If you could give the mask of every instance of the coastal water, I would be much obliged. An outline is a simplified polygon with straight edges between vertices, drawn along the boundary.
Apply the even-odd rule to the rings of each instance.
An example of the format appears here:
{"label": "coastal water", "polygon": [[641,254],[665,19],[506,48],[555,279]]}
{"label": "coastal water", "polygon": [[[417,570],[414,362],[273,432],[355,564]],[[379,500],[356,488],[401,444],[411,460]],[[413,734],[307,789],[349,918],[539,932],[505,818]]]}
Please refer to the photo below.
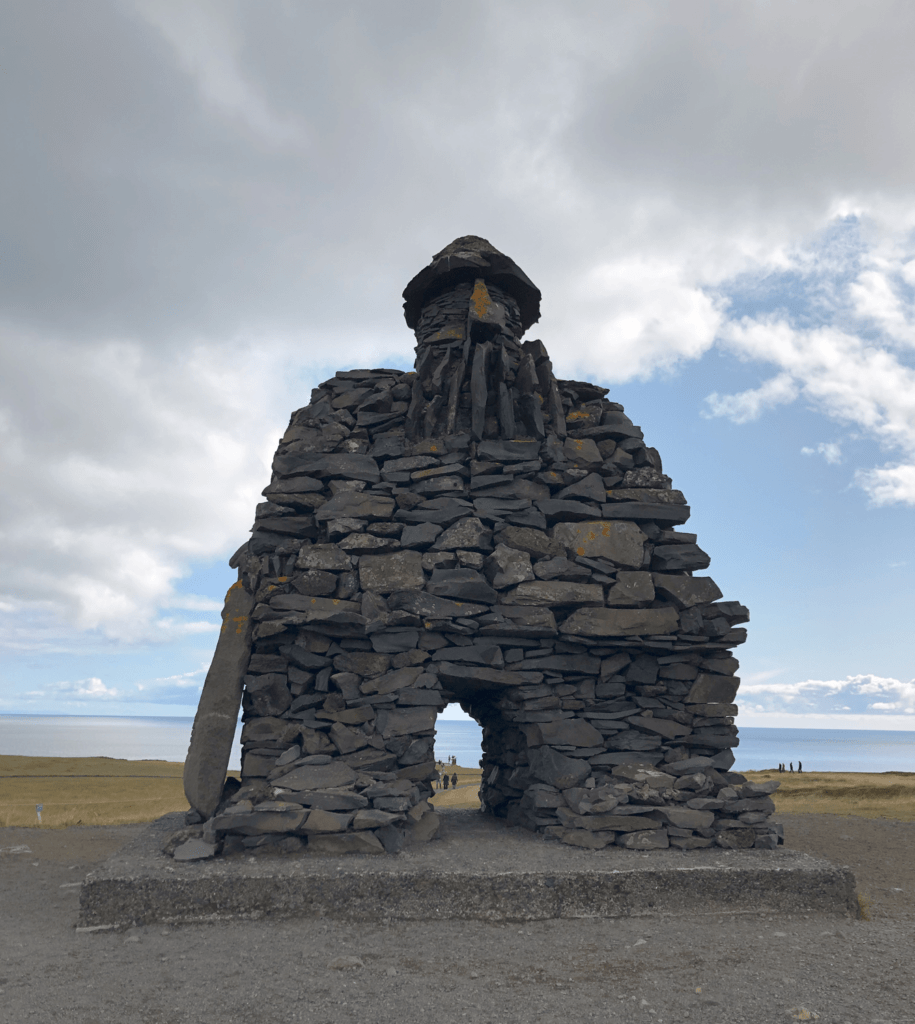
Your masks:
{"label": "coastal water", "polygon": [[[0,714],[0,754],[13,755],[71,757],[96,756],[135,760],[159,760],[183,762],[187,754],[193,718],[187,717],[26,716]],[[239,728],[236,732],[230,769],[240,769]]]}
{"label": "coastal water", "polygon": [[[0,753],[37,756],[105,756],[115,758],[183,761],[187,753],[192,723],[192,718],[167,718],[0,715]],[[735,770],[774,768],[780,763],[803,763],[804,771],[884,772],[889,771],[915,772],[915,731],[788,729],[741,727],[740,744],[736,751]],[[473,722],[440,720],[437,724],[435,756],[444,760],[454,755],[461,766],[476,767],[480,758],[481,729]],[[239,769],[238,732],[229,767]]]}

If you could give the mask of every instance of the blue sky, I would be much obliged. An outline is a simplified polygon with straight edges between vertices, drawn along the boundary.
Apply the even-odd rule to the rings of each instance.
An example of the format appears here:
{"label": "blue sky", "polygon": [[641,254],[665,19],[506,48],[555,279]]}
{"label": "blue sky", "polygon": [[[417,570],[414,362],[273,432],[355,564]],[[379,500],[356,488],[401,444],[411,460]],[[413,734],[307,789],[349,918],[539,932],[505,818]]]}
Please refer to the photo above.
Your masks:
{"label": "blue sky", "polygon": [[514,3],[330,5],[91,0],[4,9],[0,36],[13,99],[0,112],[14,155],[0,170],[9,202],[0,212],[9,248],[0,268],[0,463],[6,483],[0,514],[0,713],[191,714],[213,649],[231,553],[245,539],[278,435],[314,385],[342,367],[412,365],[412,338],[400,314],[400,290],[432,254],[458,234],[479,233],[516,259],[543,291],[543,318],[529,333],[547,343],[558,374],[602,382],[642,428],[694,510],[689,526],[712,557],[710,576],[752,610],[748,642],[740,651],[742,724],[915,729],[912,627],[915,507],[915,146],[901,98],[912,94],[915,12],[897,3]]}

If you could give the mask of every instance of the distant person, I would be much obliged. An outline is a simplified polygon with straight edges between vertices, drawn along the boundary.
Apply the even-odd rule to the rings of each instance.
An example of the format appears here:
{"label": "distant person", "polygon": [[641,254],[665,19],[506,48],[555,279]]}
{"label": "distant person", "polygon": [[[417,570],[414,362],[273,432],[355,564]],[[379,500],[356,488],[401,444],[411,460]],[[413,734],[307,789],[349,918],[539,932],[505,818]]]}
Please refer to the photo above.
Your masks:
{"label": "distant person", "polygon": [[449,777],[446,772],[442,777],[443,789],[447,790],[449,785]]}
{"label": "distant person", "polygon": [[789,769],[792,774],[794,771],[793,761],[792,763],[791,761]]}
{"label": "distant person", "polygon": [[458,781],[458,777],[456,772],[451,775],[451,784],[453,789],[457,788]]}
{"label": "distant person", "polygon": [[802,764],[799,760],[798,764],[798,768],[797,770],[799,773],[802,772]]}

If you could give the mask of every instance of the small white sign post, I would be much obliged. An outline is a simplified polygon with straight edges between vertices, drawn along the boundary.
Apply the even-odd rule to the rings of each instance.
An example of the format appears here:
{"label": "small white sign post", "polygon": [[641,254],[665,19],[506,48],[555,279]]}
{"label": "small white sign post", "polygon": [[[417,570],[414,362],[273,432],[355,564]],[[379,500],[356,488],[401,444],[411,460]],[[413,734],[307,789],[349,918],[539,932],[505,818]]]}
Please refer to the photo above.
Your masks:
{"label": "small white sign post", "polygon": [[43,804],[37,804],[36,808],[38,823],[41,824],[41,816],[43,808]]}

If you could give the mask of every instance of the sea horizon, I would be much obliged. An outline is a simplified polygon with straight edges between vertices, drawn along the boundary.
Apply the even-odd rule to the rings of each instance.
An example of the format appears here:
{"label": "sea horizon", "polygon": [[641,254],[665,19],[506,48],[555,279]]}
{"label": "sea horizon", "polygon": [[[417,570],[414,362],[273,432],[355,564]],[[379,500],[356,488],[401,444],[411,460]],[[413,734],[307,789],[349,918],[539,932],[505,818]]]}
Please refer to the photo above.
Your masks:
{"label": "sea horizon", "polygon": [[[164,716],[70,715],[0,713],[0,754],[24,756],[98,757],[184,762],[194,716]],[[734,770],[762,770],[802,762],[805,771],[884,772],[915,772],[915,731],[893,730],[780,728],[744,726],[740,730]],[[481,728],[473,722],[439,719],[436,726],[435,757],[446,760],[453,755],[463,767],[476,767],[481,756]],[[237,729],[229,768],[240,769],[240,722]]]}

